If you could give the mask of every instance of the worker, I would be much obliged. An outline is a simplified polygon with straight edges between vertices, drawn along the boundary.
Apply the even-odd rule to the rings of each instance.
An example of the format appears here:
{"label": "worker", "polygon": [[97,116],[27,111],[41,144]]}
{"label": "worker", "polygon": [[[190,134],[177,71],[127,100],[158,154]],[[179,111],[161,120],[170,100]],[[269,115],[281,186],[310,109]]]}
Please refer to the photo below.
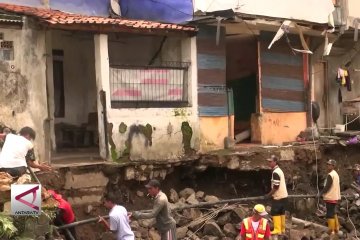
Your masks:
{"label": "worker", "polygon": [[322,196],[326,204],[326,217],[328,222],[329,234],[334,234],[338,233],[339,229],[339,222],[338,217],[336,213],[336,206],[337,202],[341,199],[340,188],[340,181],[338,173],[335,171],[336,161],[330,158],[327,162],[327,166],[328,174],[326,179],[325,182],[323,190],[320,192],[320,196]]}
{"label": "worker", "polygon": [[355,164],[354,168],[353,169],[355,183],[359,186],[360,186],[360,166],[359,164]]}
{"label": "worker", "polygon": [[[56,213],[54,221],[55,226],[61,226],[67,224],[69,224],[75,222],[75,215],[70,203],[63,199],[62,195],[61,195],[57,193],[53,190],[46,190],[43,186],[42,189],[42,200],[44,201],[49,198],[53,198],[57,202],[57,206]],[[65,237],[66,240],[70,240],[74,239],[76,240],[76,232],[74,227],[70,227],[72,228],[68,228],[68,229],[71,234],[73,238],[71,238],[67,232],[66,230],[62,232]]]}
{"label": "worker", "polygon": [[110,193],[109,193],[105,195],[103,203],[105,207],[106,208],[110,210],[109,217],[109,222],[107,221],[103,218],[99,216],[99,222],[101,222],[105,225],[106,229],[112,231],[115,235],[116,233],[116,239],[119,240],[133,240],[135,239],[134,234],[131,229],[129,222],[128,212],[127,211],[124,207],[117,204],[117,199],[118,199],[114,194]]}
{"label": "worker", "polygon": [[5,127],[5,129],[4,127],[2,133],[0,133],[0,144],[1,148],[2,148],[6,139],[6,135],[12,132],[11,131],[9,128]]}
{"label": "worker", "polygon": [[51,167],[45,164],[39,164],[35,162],[35,158],[32,141],[35,140],[36,135],[34,130],[29,127],[25,127],[20,130],[19,135],[17,135],[10,133],[0,136],[4,139],[6,135],[6,139],[0,154],[0,172],[5,172],[9,173],[13,177],[19,177],[25,173],[28,165],[33,168],[37,168],[43,171],[47,171],[51,170]]}
{"label": "worker", "polygon": [[285,177],[283,172],[280,168],[278,164],[279,159],[274,155],[267,159],[272,170],[271,187],[271,191],[264,197],[268,198],[272,198],[271,214],[273,220],[274,228],[271,234],[278,235],[285,234],[286,225],[285,218],[285,212],[287,207],[288,201],[288,194],[286,186]]}
{"label": "worker", "polygon": [[136,211],[130,215],[135,219],[145,219],[156,218],[156,226],[161,236],[161,240],[176,240],[176,223],[174,219],[171,215],[171,211],[169,205],[168,199],[165,193],[160,190],[160,182],[154,179],[149,181],[149,183],[145,186],[150,196],[154,198],[154,205],[152,211],[148,213],[143,213]]}
{"label": "worker", "polygon": [[259,240],[263,239],[266,240],[270,239],[271,234],[268,220],[264,217],[268,215],[263,204],[258,204],[254,206],[253,210],[253,214],[251,217],[245,218],[242,222],[240,232],[241,240]]}

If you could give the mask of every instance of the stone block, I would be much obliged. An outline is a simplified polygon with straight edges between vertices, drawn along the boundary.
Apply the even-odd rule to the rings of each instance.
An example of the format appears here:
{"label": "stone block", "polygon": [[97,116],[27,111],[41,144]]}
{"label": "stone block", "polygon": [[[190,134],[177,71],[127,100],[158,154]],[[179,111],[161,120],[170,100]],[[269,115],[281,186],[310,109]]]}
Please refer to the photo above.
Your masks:
{"label": "stone block", "polygon": [[109,180],[101,171],[96,172],[92,172],[81,174],[74,174],[70,171],[68,171],[65,176],[65,184],[64,189],[81,189],[95,187],[106,187],[107,184]]}

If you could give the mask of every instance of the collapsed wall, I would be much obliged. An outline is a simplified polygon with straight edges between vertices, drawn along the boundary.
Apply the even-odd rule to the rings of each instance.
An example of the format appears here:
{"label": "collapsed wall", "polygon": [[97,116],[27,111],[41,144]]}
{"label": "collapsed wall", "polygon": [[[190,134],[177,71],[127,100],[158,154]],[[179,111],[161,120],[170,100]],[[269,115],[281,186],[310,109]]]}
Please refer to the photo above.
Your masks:
{"label": "collapsed wall", "polygon": [[[357,162],[360,156],[360,152],[356,146],[343,147],[335,145],[317,147],[316,152],[313,146],[268,149],[264,148],[248,149],[244,151],[223,151],[211,153],[190,161],[158,163],[151,162],[129,163],[122,166],[118,165],[101,165],[59,169],[56,176],[49,173],[39,175],[40,181],[48,187],[57,189],[73,204],[77,214],[77,219],[96,217],[100,214],[107,214],[107,210],[101,206],[101,199],[105,192],[112,192],[116,194],[119,200],[129,211],[147,209],[152,208],[152,202],[147,198],[144,183],[153,177],[162,180],[163,190],[172,200],[176,194],[181,197],[171,201],[175,204],[204,201],[206,196],[213,196],[220,199],[225,199],[252,196],[262,196],[270,190],[271,171],[267,165],[266,159],[272,154],[280,155],[280,164],[285,173],[287,184],[290,194],[317,194],[316,183],[323,183],[326,176],[326,170],[325,163],[328,158],[335,158],[338,162],[337,169],[341,179],[341,186],[343,190],[349,188],[352,181],[351,171],[347,169]],[[315,199],[305,198],[290,202],[291,212],[300,218],[310,219],[326,226],[323,216],[315,216],[314,213],[318,207]],[[94,225],[86,225],[78,228],[80,235],[92,239],[102,239],[105,230],[100,228],[94,233]],[[150,230],[151,222],[138,222],[132,227],[136,228],[137,234],[144,239],[150,234],[155,235],[154,231]],[[347,209],[343,207],[346,202],[342,202],[340,208],[342,216],[341,223],[345,232],[352,232],[353,228],[347,218]],[[186,188],[191,188],[197,196],[191,200],[181,196],[180,192]],[[355,223],[360,223],[357,214],[359,209],[355,202],[350,202],[352,208],[350,211],[354,216]],[[235,222],[240,220],[232,215],[231,222],[236,230]],[[245,210],[251,209],[254,201],[245,206]],[[225,226],[220,224],[221,232],[225,234]],[[178,218],[178,226],[183,228],[186,224],[181,226]],[[198,235],[201,239],[206,235]],[[223,212],[216,217],[222,217]],[[193,232],[193,228],[186,231]],[[269,201],[263,203],[269,205]],[[183,211],[179,215],[184,216]],[[206,211],[201,214],[206,215]]]}

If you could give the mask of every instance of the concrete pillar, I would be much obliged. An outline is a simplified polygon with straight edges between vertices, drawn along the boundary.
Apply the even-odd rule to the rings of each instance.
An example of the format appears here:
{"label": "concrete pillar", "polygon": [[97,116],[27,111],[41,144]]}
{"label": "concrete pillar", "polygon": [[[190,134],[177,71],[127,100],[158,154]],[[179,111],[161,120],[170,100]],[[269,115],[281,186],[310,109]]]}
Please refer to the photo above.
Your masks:
{"label": "concrete pillar", "polygon": [[45,146],[46,156],[50,161],[51,153],[51,149],[55,151],[56,149],[56,141],[54,123],[55,102],[54,101],[54,91],[53,72],[53,68],[52,45],[52,32],[48,30],[45,34],[46,54],[46,68],[47,94],[48,100],[47,98],[48,106],[48,115],[47,119],[46,119],[49,125],[49,132],[45,132]]}
{"label": "concrete pillar", "polygon": [[182,54],[181,52],[183,62],[190,62],[191,64],[188,70],[188,85],[189,101],[193,109],[194,113],[194,114],[199,115],[197,114],[198,108],[198,100],[197,89],[198,85],[197,80],[197,54],[196,37],[191,37],[193,38],[186,38],[182,40]]}
{"label": "concrete pillar", "polygon": [[[94,34],[95,59],[96,84],[97,86],[97,102],[98,116],[99,134],[99,138],[100,156],[105,159],[107,158],[107,149],[106,130],[105,121],[107,118],[107,113],[106,109],[110,109],[110,97],[109,68],[108,45],[108,36],[105,34]],[[100,95],[103,90],[106,94],[106,106],[102,103]]]}
{"label": "concrete pillar", "polygon": [[181,60],[184,62],[190,62],[190,66],[188,70],[188,97],[192,114],[191,115],[191,119],[193,131],[193,135],[191,145],[195,149],[200,149],[200,143],[199,139],[200,135],[200,123],[198,111],[198,79],[197,56],[197,48],[196,37],[189,37],[182,40],[181,53]]}

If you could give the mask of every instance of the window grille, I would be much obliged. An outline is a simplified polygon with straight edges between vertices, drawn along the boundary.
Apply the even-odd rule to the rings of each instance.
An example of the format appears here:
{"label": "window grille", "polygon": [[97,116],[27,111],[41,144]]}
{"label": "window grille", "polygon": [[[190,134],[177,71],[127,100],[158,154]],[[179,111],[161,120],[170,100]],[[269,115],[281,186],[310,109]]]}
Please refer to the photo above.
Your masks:
{"label": "window grille", "polygon": [[111,102],[112,108],[133,107],[177,107],[189,105],[188,92],[188,68],[190,64],[186,62],[167,62],[160,65],[142,66],[112,65],[110,67],[110,80]]}

